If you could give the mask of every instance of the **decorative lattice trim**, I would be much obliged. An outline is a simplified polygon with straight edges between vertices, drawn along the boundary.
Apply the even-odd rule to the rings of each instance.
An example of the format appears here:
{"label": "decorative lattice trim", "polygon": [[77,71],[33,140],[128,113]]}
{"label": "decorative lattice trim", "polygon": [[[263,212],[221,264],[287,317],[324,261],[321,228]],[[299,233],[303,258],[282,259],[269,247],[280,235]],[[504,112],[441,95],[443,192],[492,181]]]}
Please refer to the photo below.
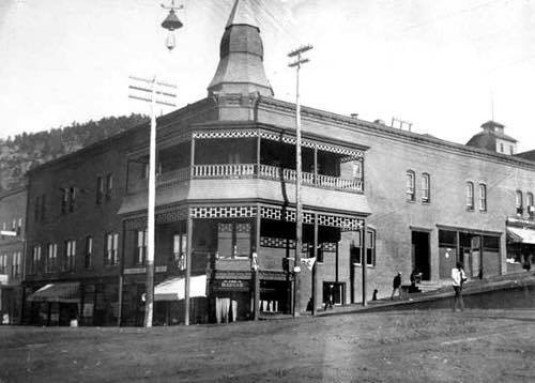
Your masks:
{"label": "decorative lattice trim", "polygon": [[[321,226],[325,226],[336,227],[347,230],[359,230],[362,226],[363,220],[358,218],[338,215],[318,214],[318,224]],[[282,220],[290,222],[296,222],[296,214],[295,209],[283,209],[279,207],[267,207],[263,206],[260,213],[262,218],[276,220]],[[308,224],[314,224],[314,214],[309,212],[303,212],[303,223]]]}
{"label": "decorative lattice trim", "polygon": [[[262,138],[294,145],[296,144],[296,137],[288,135],[283,135],[266,131],[261,131],[260,133],[256,130],[222,130],[220,131],[194,132],[192,136],[196,139],[240,138],[254,138],[259,136]],[[360,158],[364,157],[364,152],[359,150],[352,149],[324,143],[318,143],[309,139],[302,139],[302,147],[312,148],[333,153],[345,155],[351,158]]]}
{"label": "decorative lattice trim", "polygon": [[248,218],[256,216],[257,212],[256,206],[218,206],[214,207],[191,207],[190,214],[192,218]]}
{"label": "decorative lattice trim", "polygon": [[221,131],[197,132],[193,132],[193,138],[198,139],[204,139],[225,138],[251,138],[258,137],[258,131],[254,130],[223,130]]}

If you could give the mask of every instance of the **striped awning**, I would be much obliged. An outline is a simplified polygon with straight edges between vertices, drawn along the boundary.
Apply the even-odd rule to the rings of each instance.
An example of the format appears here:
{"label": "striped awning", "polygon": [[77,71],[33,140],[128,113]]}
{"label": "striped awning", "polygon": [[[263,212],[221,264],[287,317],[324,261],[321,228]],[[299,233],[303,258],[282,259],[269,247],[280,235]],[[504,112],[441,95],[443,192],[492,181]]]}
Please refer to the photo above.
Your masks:
{"label": "striped awning", "polygon": [[79,286],[80,284],[77,282],[71,282],[69,283],[51,283],[44,286],[29,296],[27,300],[31,302],[49,302],[72,303],[80,303]]}
{"label": "striped awning", "polygon": [[[185,279],[181,277],[167,279],[154,287],[154,301],[176,301],[185,299]],[[190,297],[206,297],[206,288],[207,278],[205,274],[200,276],[192,276],[190,279]]]}

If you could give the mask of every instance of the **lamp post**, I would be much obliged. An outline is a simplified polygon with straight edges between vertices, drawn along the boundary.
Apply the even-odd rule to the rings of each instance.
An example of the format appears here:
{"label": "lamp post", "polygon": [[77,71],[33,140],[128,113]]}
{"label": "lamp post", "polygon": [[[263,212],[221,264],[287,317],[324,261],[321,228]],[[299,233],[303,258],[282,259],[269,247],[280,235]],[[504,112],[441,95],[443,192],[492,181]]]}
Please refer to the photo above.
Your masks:
{"label": "lamp post", "polygon": [[302,203],[301,194],[302,172],[301,139],[301,118],[300,93],[300,85],[299,78],[301,66],[311,60],[306,58],[302,58],[302,54],[312,49],[312,45],[307,45],[292,51],[287,56],[291,58],[296,57],[295,61],[289,64],[289,67],[296,67],[296,231],[294,271],[294,294],[293,317],[299,317],[301,310],[301,298],[300,294],[301,276],[301,265],[302,237]]}

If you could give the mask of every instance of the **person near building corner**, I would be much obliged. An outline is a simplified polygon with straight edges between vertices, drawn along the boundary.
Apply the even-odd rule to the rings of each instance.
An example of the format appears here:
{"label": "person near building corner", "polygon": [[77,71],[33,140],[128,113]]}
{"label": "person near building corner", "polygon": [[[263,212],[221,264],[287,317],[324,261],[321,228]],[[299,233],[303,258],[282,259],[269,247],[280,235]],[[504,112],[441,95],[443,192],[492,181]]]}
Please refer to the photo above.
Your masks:
{"label": "person near building corner", "polygon": [[452,269],[451,273],[451,277],[453,281],[453,286],[455,293],[455,297],[454,302],[453,311],[456,311],[458,306],[462,312],[464,309],[464,304],[462,294],[463,283],[467,280],[466,275],[463,269],[463,266],[461,262],[457,262],[456,267]]}
{"label": "person near building corner", "polygon": [[394,277],[393,282],[393,289],[391,297],[391,300],[393,300],[396,292],[397,292],[399,298],[401,299],[400,286],[401,288],[401,272],[398,272],[396,276]]}

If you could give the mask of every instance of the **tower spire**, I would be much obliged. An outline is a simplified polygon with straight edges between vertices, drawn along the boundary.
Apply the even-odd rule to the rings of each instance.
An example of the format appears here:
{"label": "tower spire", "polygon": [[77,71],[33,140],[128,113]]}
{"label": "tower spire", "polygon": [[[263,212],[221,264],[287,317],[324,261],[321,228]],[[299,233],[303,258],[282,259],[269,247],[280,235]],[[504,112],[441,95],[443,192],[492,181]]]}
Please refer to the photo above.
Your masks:
{"label": "tower spire", "polygon": [[260,30],[250,0],[235,0],[220,45],[220,61],[213,79],[208,87],[209,94],[220,93],[240,93],[247,94],[257,92],[262,95],[272,97],[273,91],[265,73],[263,62],[263,45],[260,35]]}

